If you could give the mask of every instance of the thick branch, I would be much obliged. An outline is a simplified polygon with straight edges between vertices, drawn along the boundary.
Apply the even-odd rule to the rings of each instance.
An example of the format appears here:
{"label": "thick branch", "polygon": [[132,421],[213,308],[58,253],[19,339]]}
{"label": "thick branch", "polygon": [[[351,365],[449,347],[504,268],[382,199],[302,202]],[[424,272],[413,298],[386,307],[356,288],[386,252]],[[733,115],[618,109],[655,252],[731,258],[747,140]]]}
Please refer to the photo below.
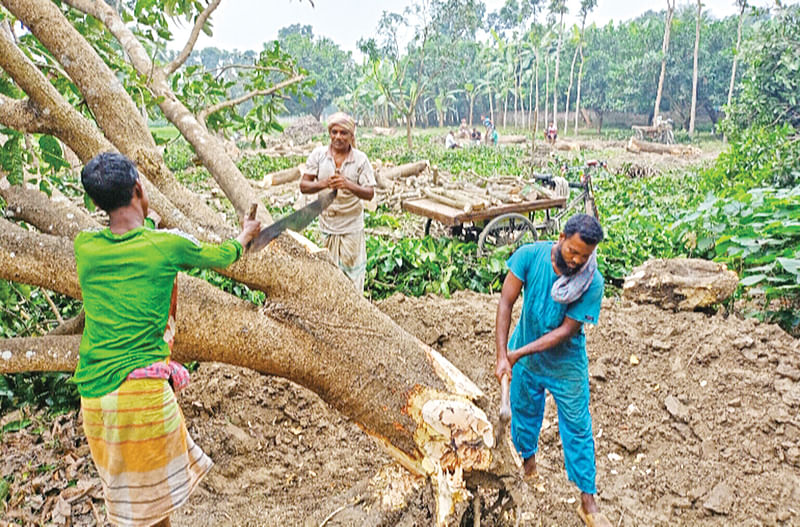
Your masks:
{"label": "thick branch", "polygon": [[35,233],[26,230],[7,220],[0,218],[0,278],[10,281],[35,285],[76,298],[81,298],[70,241],[62,237]]}
{"label": "thick branch", "polygon": [[198,119],[202,122],[206,122],[209,115],[217,112],[225,108],[236,106],[255,97],[263,96],[267,96],[303,80],[306,75],[296,75],[277,84],[267,89],[259,90],[254,90],[235,98],[212,105],[201,110],[198,114]]}
{"label": "thick branch", "polygon": [[81,335],[67,335],[4,339],[0,341],[0,370],[4,373],[18,373],[30,371],[74,371],[78,358],[78,350],[80,343]]}
{"label": "thick branch", "polygon": [[48,332],[47,336],[82,335],[85,325],[85,312],[81,309],[80,313],[74,317],[65,321],[61,324],[49,332]]}
{"label": "thick branch", "polygon": [[[85,163],[99,152],[115,150],[114,146],[108,142],[93,124],[70,105],[18,47],[9,38],[5,32],[0,32],[0,65],[29,96],[26,106],[28,113],[26,118],[31,119],[35,116],[47,116],[39,118],[37,132],[52,134],[65,142]],[[195,234],[193,226],[183,214],[157,189],[145,178],[145,185],[154,209],[162,215],[165,225],[179,228]],[[21,197],[15,204],[21,217],[36,223],[45,232],[56,232],[55,228],[60,228],[65,220],[58,211],[45,218],[37,216],[38,210],[43,208],[44,194],[39,193],[38,197],[32,197],[30,203],[26,203],[27,197]],[[0,106],[0,116],[7,102],[16,103],[13,99],[2,98]],[[76,209],[65,212],[77,218],[81,213]],[[75,232],[59,231],[60,234],[74,236]],[[0,189],[0,193],[9,196],[7,189]],[[32,206],[34,210],[30,214],[26,213]],[[8,192],[22,192],[18,188]],[[192,194],[190,200],[197,201]],[[67,215],[66,220],[74,219]],[[24,129],[20,131],[34,131]]]}
{"label": "thick branch", "polygon": [[0,93],[0,124],[7,127],[26,133],[47,133],[50,124],[37,110],[34,104],[29,98],[20,100],[10,98]]}
{"label": "thick branch", "polygon": [[7,210],[11,216],[25,221],[35,226],[45,233],[72,238],[82,230],[98,227],[99,225],[85,212],[72,204],[68,199],[55,191],[52,200],[40,190],[29,188],[23,185],[9,185],[5,179],[0,179],[0,194],[7,203]]}
{"label": "thick branch", "polygon": [[[252,203],[259,203],[258,217],[265,225],[272,222],[271,216],[260,202],[256,194],[226,151],[220,140],[211,134],[207,130],[176,96],[172,90],[166,73],[163,68],[154,67],[143,45],[125,25],[117,12],[101,0],[66,0],[69,5],[101,21],[121,44],[133,66],[139,74],[146,78],[148,87],[155,96],[159,98],[159,106],[167,119],[173,123],[194,148],[198,156],[220,186],[233,205],[240,218],[248,212]],[[143,129],[148,132],[146,125],[142,122]],[[46,0],[34,0],[38,3]]]}
{"label": "thick branch", "polygon": [[[151,196],[154,206],[165,218],[189,232],[194,230],[186,219],[173,212],[176,207],[206,231],[220,230],[222,223],[219,216],[193,194],[176,182],[164,163],[145,122],[114,73],[103,61],[89,44],[66,19],[55,4],[46,0],[2,0],[3,4],[22,21],[62,65],[81,91],[104,133],[121,152],[136,162],[140,172],[161,189],[165,196]],[[31,63],[24,69],[14,65],[4,56],[8,50],[15,56],[20,53],[15,45],[12,50],[6,45],[0,51],[0,64],[43,110],[57,108],[64,112],[64,122],[57,134],[85,162],[98,153],[114,149],[87,119],[76,117],[77,113],[45,79],[46,86],[41,83],[42,75]],[[72,133],[80,134],[79,138],[67,137]],[[90,140],[88,144],[80,144],[80,140]],[[46,98],[39,99],[39,93],[44,93]]]}
{"label": "thick branch", "polygon": [[180,54],[164,68],[165,74],[168,76],[175,72],[187,59],[191,53],[195,45],[200,32],[203,28],[208,18],[219,5],[222,0],[213,0],[197,18],[186,44]]}

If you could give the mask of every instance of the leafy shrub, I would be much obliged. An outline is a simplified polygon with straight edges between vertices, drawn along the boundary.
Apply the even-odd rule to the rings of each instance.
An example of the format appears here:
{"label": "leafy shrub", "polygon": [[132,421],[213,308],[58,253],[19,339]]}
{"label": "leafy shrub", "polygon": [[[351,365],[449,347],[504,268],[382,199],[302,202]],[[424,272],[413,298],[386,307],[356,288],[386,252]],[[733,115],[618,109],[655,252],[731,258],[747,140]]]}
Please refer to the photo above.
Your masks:
{"label": "leafy shrub", "polygon": [[238,166],[243,175],[250,179],[262,179],[266,174],[277,171],[297,166],[306,160],[302,156],[274,157],[260,154],[253,156],[245,156],[238,162]]}
{"label": "leafy shrub", "polygon": [[186,140],[181,137],[177,140],[170,143],[165,148],[163,156],[165,162],[168,168],[172,171],[183,171],[193,165],[192,160],[194,156],[194,151],[192,147]]}
{"label": "leafy shrub", "polygon": [[512,251],[512,247],[504,247],[487,256],[478,257],[476,244],[449,238],[435,239],[429,236],[420,239],[406,238],[395,241],[369,236],[367,240],[367,261],[366,288],[370,297],[374,299],[381,299],[398,292],[412,296],[419,296],[429,293],[439,294],[449,297],[453,291],[465,289],[486,293],[499,291],[506,271],[505,263]]}

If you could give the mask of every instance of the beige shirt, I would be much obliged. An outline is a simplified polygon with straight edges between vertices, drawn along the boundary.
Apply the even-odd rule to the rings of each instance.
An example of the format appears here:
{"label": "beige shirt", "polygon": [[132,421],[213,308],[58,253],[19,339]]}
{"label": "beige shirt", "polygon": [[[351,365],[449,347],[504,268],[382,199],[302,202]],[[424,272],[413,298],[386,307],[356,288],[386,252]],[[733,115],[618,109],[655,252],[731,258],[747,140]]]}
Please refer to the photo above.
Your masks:
{"label": "beige shirt", "polygon": [[[320,214],[320,228],[323,233],[330,234],[344,234],[363,230],[364,226],[362,200],[348,190],[339,189],[333,203]],[[376,183],[372,167],[366,155],[361,151],[351,147],[349,155],[342,163],[341,172],[345,178],[361,186],[374,187]],[[306,168],[304,173],[314,175],[320,182],[334,175],[336,167],[332,152],[328,146],[322,146],[316,148],[309,156],[305,164]]]}

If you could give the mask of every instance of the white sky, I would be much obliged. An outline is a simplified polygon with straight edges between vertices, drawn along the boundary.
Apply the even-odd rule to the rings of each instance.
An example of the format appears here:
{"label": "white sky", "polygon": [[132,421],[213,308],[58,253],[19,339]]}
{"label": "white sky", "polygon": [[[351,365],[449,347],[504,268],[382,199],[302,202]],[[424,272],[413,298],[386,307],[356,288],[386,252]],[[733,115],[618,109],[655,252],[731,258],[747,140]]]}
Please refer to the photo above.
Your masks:
{"label": "white sky", "polygon": [[[223,49],[261,50],[263,42],[275,39],[280,28],[294,24],[311,25],[315,35],[327,36],[346,50],[353,51],[358,58],[356,43],[361,38],[375,35],[378,21],[383,11],[401,12],[407,6],[411,4],[412,0],[314,0],[315,8],[306,0],[224,0],[212,16],[214,36],[210,38],[202,33],[195,49],[212,46]],[[649,0],[598,0],[598,5],[589,16],[588,22],[604,25],[611,20],[620,21],[636,17],[649,9],[660,10],[665,8],[666,2]],[[714,16],[720,18],[737,13],[734,0],[704,0],[704,8]],[[178,50],[182,47],[191,28],[185,24],[176,30],[172,47]],[[576,23],[580,0],[568,0],[569,17],[566,24]],[[488,13],[500,9],[506,0],[484,0]],[[762,7],[775,4],[770,0],[751,0],[752,4]],[[687,0],[678,0],[679,6],[691,3]],[[799,0],[789,0],[788,4],[796,4]]]}

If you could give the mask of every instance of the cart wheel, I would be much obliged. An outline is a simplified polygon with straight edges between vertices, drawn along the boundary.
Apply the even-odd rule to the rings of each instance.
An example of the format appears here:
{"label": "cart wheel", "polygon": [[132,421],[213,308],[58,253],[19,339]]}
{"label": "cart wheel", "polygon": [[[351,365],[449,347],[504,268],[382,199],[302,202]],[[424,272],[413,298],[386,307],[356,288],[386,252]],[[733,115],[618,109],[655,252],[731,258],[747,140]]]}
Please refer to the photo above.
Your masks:
{"label": "cart wheel", "polygon": [[520,243],[524,240],[534,241],[538,240],[537,232],[532,222],[526,217],[520,214],[514,213],[510,213],[496,217],[487,224],[479,235],[478,240],[479,254],[484,254],[489,252],[493,248]]}

